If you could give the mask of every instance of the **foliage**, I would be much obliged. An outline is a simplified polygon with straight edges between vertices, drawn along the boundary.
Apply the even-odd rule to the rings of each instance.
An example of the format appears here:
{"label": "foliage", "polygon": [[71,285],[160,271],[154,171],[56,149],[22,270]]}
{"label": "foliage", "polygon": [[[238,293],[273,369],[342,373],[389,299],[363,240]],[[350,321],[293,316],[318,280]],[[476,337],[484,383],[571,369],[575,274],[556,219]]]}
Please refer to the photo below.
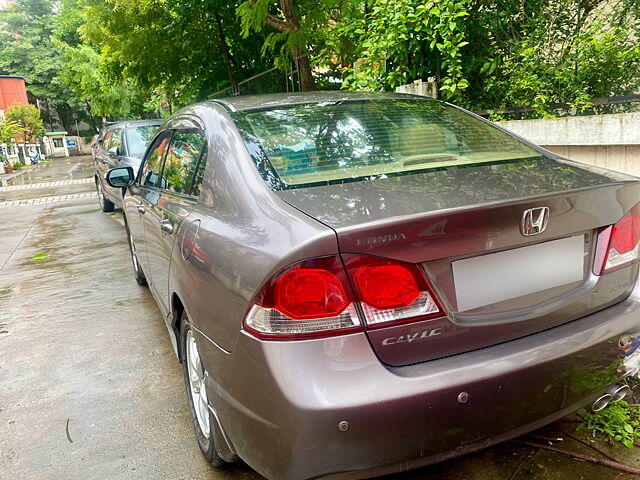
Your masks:
{"label": "foliage", "polygon": [[17,0],[13,5],[0,11],[0,73],[23,76],[26,80],[28,92],[41,103],[45,110],[48,123],[59,118],[65,129],[70,129],[75,115],[79,115],[79,120],[85,119],[91,121],[84,112],[84,101],[62,82],[59,75],[65,66],[59,51],[52,42],[52,34],[56,24],[54,20],[57,3],[52,0]]}
{"label": "foliage", "polygon": [[594,435],[600,434],[613,441],[620,442],[628,448],[633,448],[636,440],[640,439],[640,408],[630,405],[625,401],[620,401],[615,403],[611,403],[604,409],[598,412],[588,412],[584,414],[584,420],[578,427],[578,429],[585,428],[592,431]]}
{"label": "foliage", "polygon": [[23,164],[21,162],[17,161],[12,164],[12,168],[15,170],[21,170],[19,169],[23,168]]}
{"label": "foliage", "polygon": [[362,50],[360,58],[351,69],[346,84],[352,88],[385,89],[407,83],[417,78],[436,77],[441,85],[440,89],[445,98],[454,97],[456,93],[468,87],[470,83],[463,77],[462,64],[462,50],[468,43],[464,29],[465,19],[469,14],[467,10],[467,0],[431,0],[427,2],[412,0],[382,0],[376,3],[368,19],[366,34],[362,28],[355,29],[354,33],[362,36]]}
{"label": "foliage", "polygon": [[20,133],[21,126],[15,121],[5,119],[5,120],[0,122],[0,143],[9,143],[17,137]]}
{"label": "foliage", "polygon": [[40,115],[40,110],[33,105],[28,105],[14,104],[7,109],[5,113],[6,120],[10,122],[14,122],[19,125],[19,132],[22,137],[24,142],[30,141],[34,141],[38,138],[43,136],[45,132],[43,122]]}
{"label": "foliage", "polygon": [[589,99],[637,92],[640,88],[640,0],[421,0],[181,0],[19,0],[0,13],[0,73],[25,75],[29,92],[44,108],[45,122],[54,112],[68,131],[76,117],[98,127],[98,117],[135,118],[153,112],[163,115],[263,71],[275,65],[289,70],[292,58],[304,55],[297,64],[302,88],[335,88],[337,80],[344,80],[344,89],[390,90],[417,79],[436,79],[442,96],[469,108],[491,111],[497,117],[505,107],[532,106],[537,117],[551,114],[555,104],[565,104],[580,110],[589,107]]}
{"label": "foliage", "polygon": [[511,0],[489,0],[481,2],[470,0],[379,0],[371,4],[358,2],[362,8],[353,8],[330,29],[325,58],[338,55],[345,66],[346,87],[389,90],[417,79],[435,78],[441,87],[442,95],[472,109],[498,110],[510,106],[533,106],[539,115],[546,115],[555,103],[565,103],[580,109],[587,107],[589,98],[632,93],[640,89],[640,49],[637,41],[640,22],[640,0],[634,0],[530,0],[526,2]]}
{"label": "foliage", "polygon": [[[231,69],[236,76],[250,76],[269,67],[260,57],[260,41],[241,39],[239,23],[235,15],[235,5],[229,2],[201,0],[144,0],[133,2],[126,0],[115,0],[108,2],[86,0],[82,11],[83,23],[78,29],[84,45],[89,45],[99,53],[98,74],[103,78],[96,83],[104,85],[106,79],[137,93],[144,100],[160,100],[154,105],[166,107],[169,113],[177,106],[203,99],[215,91],[228,85],[230,75],[223,53],[223,45],[229,52]],[[218,25],[222,27],[223,39]]]}

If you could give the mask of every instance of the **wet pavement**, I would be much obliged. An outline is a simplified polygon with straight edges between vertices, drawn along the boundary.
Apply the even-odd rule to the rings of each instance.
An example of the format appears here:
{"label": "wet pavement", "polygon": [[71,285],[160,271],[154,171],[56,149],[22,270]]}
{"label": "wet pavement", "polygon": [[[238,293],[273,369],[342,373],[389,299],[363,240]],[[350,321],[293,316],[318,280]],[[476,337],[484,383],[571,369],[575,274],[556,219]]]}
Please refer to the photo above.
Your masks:
{"label": "wet pavement", "polygon": [[[138,286],[133,278],[121,213],[100,213],[91,178],[93,172],[90,157],[58,159],[14,180],[27,188],[0,188],[0,205],[23,200],[55,198],[49,203],[15,204],[0,209],[0,369],[0,479],[165,479],[256,480],[262,478],[241,462],[221,470],[212,469],[199,454],[186,404],[182,375],[162,319],[148,289]],[[385,480],[450,479],[482,480],[627,479],[636,477],[592,463],[580,462],[556,453],[509,442],[452,461],[390,477]],[[562,429],[573,433],[576,423],[558,423],[523,438],[548,445],[546,438],[564,438],[553,446],[602,458],[585,445],[569,438]],[[597,447],[626,463],[640,468],[640,455],[623,447],[596,442]],[[591,436],[582,432],[579,437],[588,443]]]}

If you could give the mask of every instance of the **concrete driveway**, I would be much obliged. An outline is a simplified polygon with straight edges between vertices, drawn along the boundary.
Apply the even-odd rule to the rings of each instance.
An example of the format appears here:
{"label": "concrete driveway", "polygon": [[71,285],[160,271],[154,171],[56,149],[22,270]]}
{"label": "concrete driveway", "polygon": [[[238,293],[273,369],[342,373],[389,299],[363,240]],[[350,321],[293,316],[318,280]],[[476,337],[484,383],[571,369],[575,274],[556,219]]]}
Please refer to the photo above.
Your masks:
{"label": "concrete driveway", "polygon": [[[162,318],[148,290],[134,282],[121,213],[101,214],[92,181],[93,167],[90,157],[57,160],[15,180],[13,186],[0,188],[0,416],[0,479],[260,479],[259,475],[241,462],[221,470],[212,469],[202,458],[195,441],[187,408],[181,369],[175,357]],[[386,480],[415,479],[547,479],[616,479],[635,478],[616,470],[511,442],[454,461],[390,477]],[[560,429],[571,430],[576,424],[566,423],[552,426],[527,439],[564,438],[558,447],[597,456],[591,449],[566,437]],[[629,464],[640,466],[636,452],[599,443],[598,447]]]}

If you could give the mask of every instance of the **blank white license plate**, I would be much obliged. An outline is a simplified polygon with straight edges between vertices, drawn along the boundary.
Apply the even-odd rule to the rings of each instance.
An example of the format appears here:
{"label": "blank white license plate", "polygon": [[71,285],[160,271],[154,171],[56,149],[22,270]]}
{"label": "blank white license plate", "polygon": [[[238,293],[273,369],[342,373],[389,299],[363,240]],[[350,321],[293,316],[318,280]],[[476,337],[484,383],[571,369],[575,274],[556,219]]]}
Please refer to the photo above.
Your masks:
{"label": "blank white license plate", "polygon": [[487,305],[582,280],[584,275],[584,262],[585,256],[583,235],[563,239],[457,261],[452,264],[458,311],[462,312]]}

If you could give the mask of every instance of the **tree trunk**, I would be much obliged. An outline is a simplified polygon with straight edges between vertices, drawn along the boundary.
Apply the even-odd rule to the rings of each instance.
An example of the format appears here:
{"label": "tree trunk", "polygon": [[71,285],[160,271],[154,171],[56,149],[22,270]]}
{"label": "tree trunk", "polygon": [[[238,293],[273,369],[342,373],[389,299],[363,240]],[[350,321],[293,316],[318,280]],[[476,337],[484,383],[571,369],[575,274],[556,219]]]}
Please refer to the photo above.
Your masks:
{"label": "tree trunk", "polygon": [[298,58],[294,59],[297,65],[301,91],[312,91],[316,89],[315,82],[310,64],[308,55],[301,55],[300,49],[296,48],[294,50],[294,55]]}
{"label": "tree trunk", "polygon": [[70,113],[69,108],[58,104],[59,105],[55,105],[55,109],[60,122],[64,130],[68,132],[72,132],[72,126],[70,118]]}
{"label": "tree trunk", "polygon": [[221,19],[220,14],[216,11],[215,16],[217,26],[220,45],[223,53],[226,68],[233,95],[239,95],[239,90],[232,64],[232,58],[223,28]]}
{"label": "tree trunk", "polygon": [[[312,72],[308,55],[301,56],[306,53],[305,48],[295,44],[293,48],[294,61],[297,66],[301,91],[308,91],[315,90],[315,83]],[[300,24],[297,13],[293,5],[293,0],[280,0],[280,7],[283,13],[288,29],[295,32],[300,29]]]}

